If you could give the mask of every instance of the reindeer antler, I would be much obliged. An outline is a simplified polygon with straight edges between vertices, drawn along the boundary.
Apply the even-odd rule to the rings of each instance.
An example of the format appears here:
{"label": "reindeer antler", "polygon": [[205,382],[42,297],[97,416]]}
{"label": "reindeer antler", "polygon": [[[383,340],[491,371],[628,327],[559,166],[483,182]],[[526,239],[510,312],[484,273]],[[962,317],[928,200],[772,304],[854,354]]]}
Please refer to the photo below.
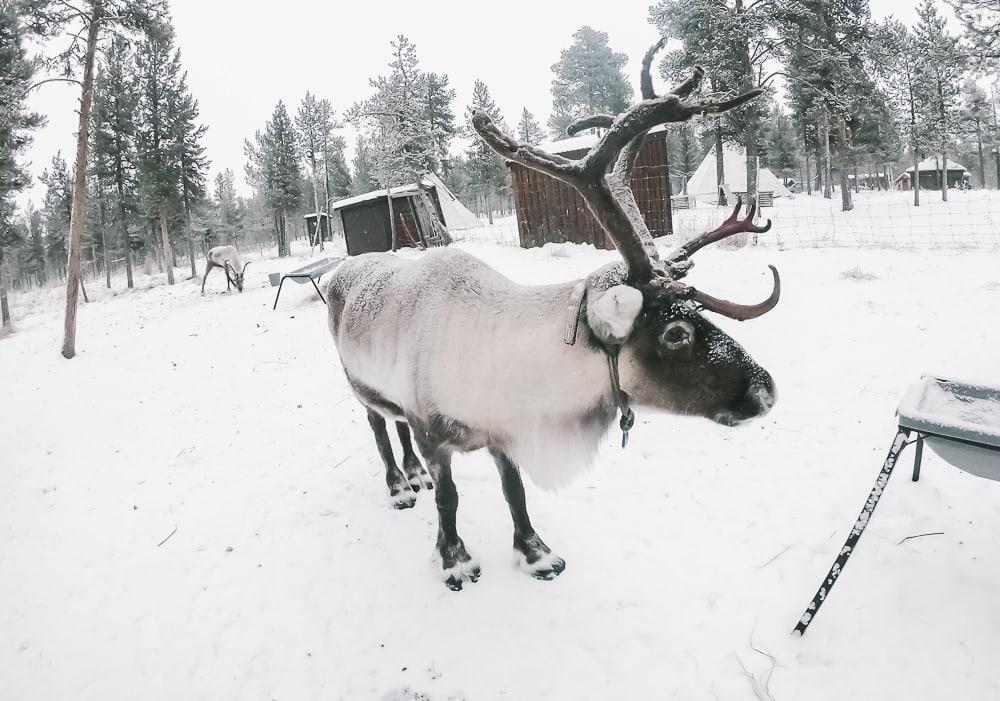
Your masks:
{"label": "reindeer antler", "polygon": [[572,160],[517,141],[502,133],[484,112],[473,110],[472,124],[483,140],[502,157],[566,182],[578,191],[601,226],[613,241],[626,262],[629,280],[634,284],[644,284],[654,277],[653,261],[658,258],[650,234],[637,205],[629,183],[632,167],[642,145],[642,140],[648,130],[660,124],[687,121],[696,115],[723,112],[739,106],[760,95],[762,91],[756,89],[725,101],[685,101],[701,81],[703,71],[699,68],[673,92],[658,98],[653,92],[650,71],[653,58],[666,42],[662,39],[646,52],[642,65],[641,84],[644,99],[616,117],[609,115],[595,115],[578,120],[569,128],[574,133],[584,128],[599,126],[609,129],[584,157]]}

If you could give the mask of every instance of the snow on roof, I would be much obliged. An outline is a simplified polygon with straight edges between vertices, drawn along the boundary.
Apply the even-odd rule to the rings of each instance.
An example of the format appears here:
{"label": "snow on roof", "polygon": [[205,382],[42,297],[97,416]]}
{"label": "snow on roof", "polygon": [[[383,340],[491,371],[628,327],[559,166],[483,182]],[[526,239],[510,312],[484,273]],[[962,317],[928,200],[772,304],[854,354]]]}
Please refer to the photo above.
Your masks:
{"label": "snow on roof", "polygon": [[[600,137],[596,134],[592,133],[585,133],[572,137],[539,143],[538,148],[553,154],[563,154],[571,152],[590,148],[598,142]],[[666,130],[666,125],[659,125],[649,130],[650,134]]]}
{"label": "snow on roof", "polygon": [[[928,171],[940,170],[941,165],[941,161],[940,157],[928,157],[919,163],[917,166],[921,172]],[[948,161],[948,170],[951,171],[955,170],[964,171],[968,170],[965,166],[950,159]],[[914,169],[912,166],[903,172],[912,173]]]}
{"label": "snow on roof", "polygon": [[[358,204],[368,201],[384,197],[386,193],[385,189],[380,189],[371,192],[343,199],[333,202],[330,206],[331,211]],[[391,188],[390,193],[392,197],[400,197],[416,193],[417,189],[417,185],[412,183]],[[434,187],[434,183],[425,178],[421,182],[428,187]]]}

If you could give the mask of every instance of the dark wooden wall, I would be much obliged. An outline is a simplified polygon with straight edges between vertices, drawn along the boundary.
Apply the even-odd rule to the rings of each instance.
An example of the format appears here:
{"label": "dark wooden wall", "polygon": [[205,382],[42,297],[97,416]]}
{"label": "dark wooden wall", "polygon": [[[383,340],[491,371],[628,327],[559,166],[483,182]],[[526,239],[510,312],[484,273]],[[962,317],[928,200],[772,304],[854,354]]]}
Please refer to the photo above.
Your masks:
{"label": "dark wooden wall", "polygon": [[[512,181],[520,239],[523,248],[537,247],[550,242],[571,242],[592,244],[599,248],[610,249],[614,247],[590,212],[581,196],[570,186],[545,174],[511,163]],[[666,133],[661,131],[648,135],[633,170],[632,185],[637,202],[653,237],[672,234],[672,221],[669,203],[671,194],[666,146]],[[560,154],[570,158],[577,158],[585,154],[585,150]]]}
{"label": "dark wooden wall", "polygon": [[[391,250],[391,229],[389,221],[389,211],[385,197],[381,197],[339,209],[349,256],[370,252],[383,252]],[[393,208],[395,213],[399,248],[418,246],[426,228],[417,215],[417,208],[410,196],[393,197]],[[431,200],[440,215],[440,205],[437,201],[437,194],[431,191]]]}

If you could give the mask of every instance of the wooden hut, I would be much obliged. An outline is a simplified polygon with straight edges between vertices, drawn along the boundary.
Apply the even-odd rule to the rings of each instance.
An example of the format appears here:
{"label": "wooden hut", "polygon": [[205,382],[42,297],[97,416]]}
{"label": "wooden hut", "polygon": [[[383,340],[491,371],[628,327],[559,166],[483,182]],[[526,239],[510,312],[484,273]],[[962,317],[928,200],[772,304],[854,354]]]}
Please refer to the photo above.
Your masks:
{"label": "wooden hut", "polygon": [[[512,184],[521,246],[527,248],[540,246],[552,242],[590,243],[599,248],[610,249],[614,247],[590,212],[584,200],[569,184],[511,162]],[[632,188],[647,225],[654,237],[672,234],[671,197],[665,130],[661,127],[653,130],[647,135],[633,170]],[[540,145],[543,150],[570,158],[582,157],[598,140],[597,135],[588,134]]]}
{"label": "wooden hut", "polygon": [[415,183],[392,188],[388,194],[382,189],[331,203],[330,210],[335,220],[332,225],[344,233],[348,255],[392,250],[392,226],[390,222],[389,198],[391,197],[397,235],[397,247],[425,247],[445,244],[449,241],[441,199],[446,196],[454,197],[451,193],[438,192],[446,187],[436,178],[424,178],[419,186]]}

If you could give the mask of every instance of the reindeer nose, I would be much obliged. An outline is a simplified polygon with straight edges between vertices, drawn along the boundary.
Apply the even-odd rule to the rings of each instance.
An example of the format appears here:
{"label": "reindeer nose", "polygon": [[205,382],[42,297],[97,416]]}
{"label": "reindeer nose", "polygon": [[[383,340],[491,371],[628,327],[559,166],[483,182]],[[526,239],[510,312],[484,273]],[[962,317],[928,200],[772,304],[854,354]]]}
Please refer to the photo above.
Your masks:
{"label": "reindeer nose", "polygon": [[773,381],[769,373],[764,372],[762,377],[750,384],[746,396],[746,404],[756,410],[754,415],[759,416],[765,415],[774,405],[776,401],[776,393]]}

